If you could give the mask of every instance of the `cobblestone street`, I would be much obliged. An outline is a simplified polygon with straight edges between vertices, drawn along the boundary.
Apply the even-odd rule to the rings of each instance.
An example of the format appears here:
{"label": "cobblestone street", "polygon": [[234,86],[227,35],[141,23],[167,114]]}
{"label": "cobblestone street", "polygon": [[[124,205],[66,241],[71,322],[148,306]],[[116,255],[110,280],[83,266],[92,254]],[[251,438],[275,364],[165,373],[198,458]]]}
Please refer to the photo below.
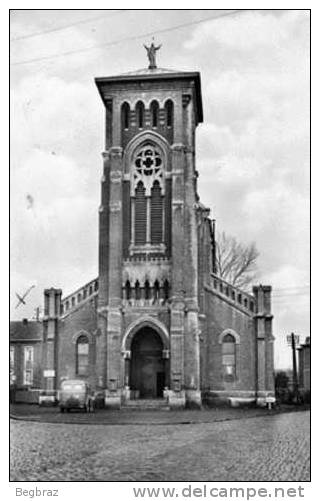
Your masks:
{"label": "cobblestone street", "polygon": [[310,413],[305,411],[224,421],[187,424],[103,425],[43,423],[11,420],[11,480],[18,481],[200,481],[310,481]]}

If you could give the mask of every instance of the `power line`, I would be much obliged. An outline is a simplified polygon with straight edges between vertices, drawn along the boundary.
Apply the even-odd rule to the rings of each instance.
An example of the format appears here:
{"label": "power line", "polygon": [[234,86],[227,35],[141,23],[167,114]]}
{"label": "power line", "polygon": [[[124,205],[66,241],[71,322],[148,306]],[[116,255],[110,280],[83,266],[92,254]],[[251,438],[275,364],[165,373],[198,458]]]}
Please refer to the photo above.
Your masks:
{"label": "power line", "polygon": [[161,29],[148,32],[141,35],[137,35],[129,37],[126,37],[102,44],[97,45],[81,49],[74,50],[52,55],[11,63],[12,66],[22,65],[49,60],[57,58],[90,51],[98,49],[102,47],[106,47],[115,45],[120,44],[126,41],[130,41],[139,39],[151,36],[155,34],[159,34],[172,31],[183,28],[203,23],[212,20],[228,16],[247,11],[247,9],[240,9],[229,12],[216,16],[212,16],[207,18],[178,25],[168,28]]}
{"label": "power line", "polygon": [[127,12],[128,9],[121,9],[107,15],[102,15],[91,18],[80,20],[76,22],[54,28],[49,29],[40,31],[26,35],[21,36],[10,39],[11,43],[13,41],[18,41],[27,39],[35,37],[42,35],[48,34],[66,29],[70,28],[77,25],[86,24],[94,21],[98,21],[107,18],[115,17],[113,16],[123,12]]}
{"label": "power line", "polygon": [[303,289],[310,288],[310,286],[308,283],[307,285],[301,286],[292,286],[281,288],[273,288],[273,291],[280,291],[295,290],[299,290]]}

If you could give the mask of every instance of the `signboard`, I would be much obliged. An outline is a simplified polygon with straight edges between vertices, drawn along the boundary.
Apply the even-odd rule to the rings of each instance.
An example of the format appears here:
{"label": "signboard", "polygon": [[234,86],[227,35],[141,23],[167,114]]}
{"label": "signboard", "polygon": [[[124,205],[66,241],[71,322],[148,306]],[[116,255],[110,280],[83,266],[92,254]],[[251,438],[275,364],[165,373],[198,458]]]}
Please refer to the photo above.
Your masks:
{"label": "signboard", "polygon": [[275,397],[271,396],[267,396],[266,399],[266,403],[275,403],[276,400]]}
{"label": "signboard", "polygon": [[45,378],[46,377],[55,377],[55,370],[44,370],[43,374]]}

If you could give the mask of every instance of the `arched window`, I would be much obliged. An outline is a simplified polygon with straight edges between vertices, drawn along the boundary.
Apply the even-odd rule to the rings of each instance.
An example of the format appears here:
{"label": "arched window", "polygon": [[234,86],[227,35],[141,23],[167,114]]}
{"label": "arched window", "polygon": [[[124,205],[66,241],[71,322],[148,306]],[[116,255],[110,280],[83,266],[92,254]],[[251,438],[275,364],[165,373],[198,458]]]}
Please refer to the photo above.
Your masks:
{"label": "arched window", "polygon": [[222,361],[223,379],[227,382],[232,382],[235,380],[236,372],[236,341],[233,335],[227,334],[223,337],[222,344]]}
{"label": "arched window", "polygon": [[167,279],[164,282],[163,286],[164,294],[164,298],[166,302],[169,298],[169,291],[170,293],[169,283]]}
{"label": "arched window", "polygon": [[159,300],[160,296],[160,287],[159,282],[157,279],[154,283],[154,298],[155,300]]}
{"label": "arched window", "polygon": [[174,108],[173,103],[171,100],[167,100],[165,104],[166,125],[168,127],[172,127],[173,123],[173,112]]}
{"label": "arched window", "polygon": [[138,280],[137,280],[135,284],[135,298],[136,300],[140,300],[141,298],[141,293],[140,284]]}
{"label": "arched window", "polygon": [[136,118],[137,124],[139,128],[143,128],[144,126],[144,104],[140,101],[139,101],[136,106]]}
{"label": "arched window", "polygon": [[87,336],[82,335],[77,339],[76,348],[76,375],[87,376],[89,372],[89,344]]}
{"label": "arched window", "polygon": [[125,284],[125,298],[126,300],[130,300],[131,298],[131,285],[128,279]]}
{"label": "arched window", "polygon": [[163,240],[163,197],[161,194],[161,190],[159,182],[155,181],[151,190],[151,244],[160,244]]}
{"label": "arched window", "polygon": [[145,189],[142,182],[140,181],[136,189],[135,196],[135,245],[143,245],[146,243],[147,221],[147,202],[145,194]]}
{"label": "arched window", "polygon": [[158,119],[159,109],[159,105],[157,101],[152,101],[151,105],[150,106],[151,121],[152,127],[157,127],[158,125]]}
{"label": "arched window", "polygon": [[122,104],[121,111],[121,119],[122,129],[128,129],[129,127],[130,108],[129,104],[126,102]]}
{"label": "arched window", "polygon": [[148,280],[146,280],[145,283],[145,299],[150,299],[151,295],[150,285]]}

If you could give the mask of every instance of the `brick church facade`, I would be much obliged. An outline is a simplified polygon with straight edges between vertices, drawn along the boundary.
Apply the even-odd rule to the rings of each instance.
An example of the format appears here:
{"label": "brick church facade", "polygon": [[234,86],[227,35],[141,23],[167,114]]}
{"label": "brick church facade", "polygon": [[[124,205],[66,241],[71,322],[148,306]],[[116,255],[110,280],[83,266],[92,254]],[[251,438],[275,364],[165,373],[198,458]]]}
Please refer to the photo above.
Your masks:
{"label": "brick church facade", "polygon": [[[255,286],[252,295],[236,288],[215,275],[215,251],[214,222],[210,218],[210,210],[202,205],[198,197],[195,143],[196,126],[203,121],[200,75],[196,72],[180,72],[151,67],[124,75],[95,79],[105,110],[105,145],[99,214],[99,277],[63,299],[62,290],[50,288],[44,291],[44,318],[34,326],[12,322],[12,368],[16,387],[38,387],[48,392],[59,388],[61,381],[66,378],[82,378],[87,380],[103,398],[106,408],[119,408],[136,400],[163,399],[170,408],[199,407],[204,402],[214,405],[219,402],[261,402],[274,391],[273,372],[273,342],[270,286]],[[23,358],[25,352],[30,358],[31,375],[26,379],[27,362]]]}

